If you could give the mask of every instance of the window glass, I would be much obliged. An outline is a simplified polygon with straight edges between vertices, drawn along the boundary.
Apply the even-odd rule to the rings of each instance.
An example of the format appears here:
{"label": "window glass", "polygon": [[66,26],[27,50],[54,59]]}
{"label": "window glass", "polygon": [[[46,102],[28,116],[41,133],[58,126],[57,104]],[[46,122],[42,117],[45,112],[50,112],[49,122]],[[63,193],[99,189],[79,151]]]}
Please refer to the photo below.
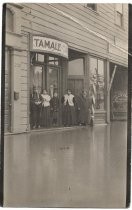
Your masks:
{"label": "window glass", "polygon": [[104,108],[104,61],[99,59],[93,58],[91,56],[90,61],[90,94],[91,98],[93,95],[95,99],[95,109],[103,110]]}
{"label": "window glass", "polygon": [[6,31],[11,31],[12,33],[13,29],[13,14],[10,9],[6,8]]}
{"label": "window glass", "polygon": [[49,56],[49,62],[48,60],[49,64],[56,65],[58,66],[59,64],[59,59],[58,58]]}
{"label": "window glass", "polygon": [[116,24],[120,26],[124,25],[123,24],[123,4],[116,4]]}
{"label": "window glass", "polygon": [[58,67],[59,63],[59,59],[58,58],[54,58],[54,65],[57,65]]}
{"label": "window glass", "polygon": [[38,54],[38,62],[44,62],[44,55],[42,54]]}
{"label": "window glass", "polygon": [[49,56],[49,64],[55,65],[54,64],[54,57]]}
{"label": "window glass", "polygon": [[122,14],[121,14],[117,12],[116,15],[116,21],[117,25],[122,26]]}
{"label": "window glass", "polygon": [[32,93],[34,86],[38,91],[40,94],[42,90],[42,67],[40,66],[34,66],[32,71],[31,72],[31,79],[32,77],[31,81],[32,81],[31,87],[31,91]]}
{"label": "window glass", "polygon": [[90,71],[92,75],[92,76],[96,74],[97,68],[97,59],[96,58],[92,58],[91,56],[90,61]]}
{"label": "window glass", "polygon": [[104,64],[103,60],[98,60],[98,73],[100,76],[104,76]]}
{"label": "window glass", "polygon": [[48,70],[48,85],[47,89],[51,97],[53,97],[53,93],[56,92],[58,93],[59,89],[58,88],[58,72],[57,68],[51,67],[49,67]]}
{"label": "window glass", "polygon": [[92,10],[96,10],[96,4],[87,4],[87,7],[91,8]]}
{"label": "window glass", "polygon": [[78,59],[70,61],[69,62],[68,75],[75,75],[79,76],[80,75],[84,75],[84,63],[83,58],[79,58],[81,59]]}

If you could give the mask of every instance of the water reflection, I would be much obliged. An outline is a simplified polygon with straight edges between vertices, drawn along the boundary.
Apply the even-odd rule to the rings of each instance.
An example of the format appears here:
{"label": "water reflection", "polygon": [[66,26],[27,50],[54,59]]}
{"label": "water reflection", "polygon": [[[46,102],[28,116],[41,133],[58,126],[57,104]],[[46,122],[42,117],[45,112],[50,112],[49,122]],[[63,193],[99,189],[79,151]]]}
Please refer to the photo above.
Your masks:
{"label": "water reflection", "polygon": [[36,133],[7,136],[5,138],[5,183],[4,187],[5,197],[5,205],[11,206],[42,207],[120,207],[125,205],[126,164],[126,123],[122,122],[117,122],[110,125],[100,126],[84,128],[62,132],[42,133]]}

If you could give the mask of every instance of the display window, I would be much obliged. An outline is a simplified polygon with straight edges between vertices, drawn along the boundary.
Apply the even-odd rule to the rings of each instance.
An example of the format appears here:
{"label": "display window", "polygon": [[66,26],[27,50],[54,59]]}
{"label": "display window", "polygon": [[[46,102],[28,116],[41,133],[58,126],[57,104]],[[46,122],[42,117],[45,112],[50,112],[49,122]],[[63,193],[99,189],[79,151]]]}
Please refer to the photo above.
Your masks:
{"label": "display window", "polygon": [[95,100],[95,109],[100,110],[104,110],[105,108],[105,96],[104,98],[105,92],[105,87],[104,70],[104,60],[93,57],[90,57],[90,87],[92,90],[92,85],[94,85],[95,89],[94,93],[90,93],[93,94],[94,94]]}

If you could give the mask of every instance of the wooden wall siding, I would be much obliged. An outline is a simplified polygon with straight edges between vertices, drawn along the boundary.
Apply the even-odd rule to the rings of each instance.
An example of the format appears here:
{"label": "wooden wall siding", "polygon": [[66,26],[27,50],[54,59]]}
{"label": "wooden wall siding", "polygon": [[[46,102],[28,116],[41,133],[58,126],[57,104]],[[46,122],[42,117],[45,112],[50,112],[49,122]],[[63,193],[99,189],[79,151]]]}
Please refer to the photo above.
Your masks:
{"label": "wooden wall siding", "polygon": [[[121,54],[108,53],[108,47],[107,43],[103,40],[91,34],[80,26],[71,20],[64,17],[56,11],[50,8],[48,4],[33,4],[27,3],[29,4],[22,4],[24,7],[22,11],[22,33],[24,34],[28,33],[53,35],[67,42],[71,48],[78,49],[84,52],[88,53],[88,52],[105,58],[109,58],[113,61],[121,64],[122,65],[127,65],[127,55],[121,53]],[[97,13],[92,11],[84,6],[86,4],[77,4],[55,4],[55,7],[78,19],[86,25],[92,30],[103,35],[114,43],[115,37],[122,42],[127,42],[128,32],[128,10],[127,12],[128,5],[126,4],[123,5],[124,15],[124,28],[121,28],[115,25],[115,15],[114,4],[97,4]],[[25,43],[25,37],[23,41]]]}
{"label": "wooden wall siding", "polygon": [[7,70],[5,70],[5,114],[4,118],[5,122],[4,123],[5,127],[5,131],[8,131],[8,125],[9,123],[8,121],[9,117],[8,119],[9,113],[9,94],[8,96],[9,92],[9,88],[7,84],[8,84],[8,79],[9,79]]}
{"label": "wooden wall siding", "polygon": [[5,50],[5,65],[6,63],[5,68],[5,103],[4,118],[4,122],[5,128],[4,126],[5,132],[8,132],[10,128],[9,127],[10,113],[9,106],[10,102],[9,98],[10,90],[10,57],[9,53],[11,53],[7,50]]}
{"label": "wooden wall siding", "polygon": [[24,50],[25,48],[25,51],[21,52],[21,75],[20,79],[21,91],[21,107],[20,105],[21,111],[21,125],[23,128],[23,130],[27,130],[28,120],[28,100],[29,102],[28,97],[28,65],[29,67],[28,60],[28,52],[26,51],[28,47],[27,46],[27,41],[28,37],[23,36],[22,41],[22,45]]}
{"label": "wooden wall siding", "polygon": [[27,53],[28,55],[28,43],[27,38],[28,40],[28,35],[26,31],[26,34],[22,33],[23,36],[22,37],[21,44],[22,42],[22,50],[24,51],[21,51],[18,53],[16,55],[21,58],[20,61],[20,72],[19,70],[20,75],[20,79],[19,83],[20,87],[20,95],[19,99],[20,107],[19,105],[20,113],[19,111],[20,121],[20,130],[22,131],[26,131],[28,126],[28,100],[29,102],[28,95],[28,74],[29,68],[28,70],[29,63]]}

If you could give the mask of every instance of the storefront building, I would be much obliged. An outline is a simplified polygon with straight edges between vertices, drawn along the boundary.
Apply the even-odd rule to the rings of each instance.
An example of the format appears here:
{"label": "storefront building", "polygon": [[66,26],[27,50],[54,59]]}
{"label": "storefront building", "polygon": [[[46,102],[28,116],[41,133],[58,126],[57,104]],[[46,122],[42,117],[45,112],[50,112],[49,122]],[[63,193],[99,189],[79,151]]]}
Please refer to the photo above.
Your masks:
{"label": "storefront building", "polygon": [[[59,94],[59,126],[62,126],[61,101],[62,96],[65,94],[67,89],[71,89],[73,94],[77,97],[84,89],[88,92],[89,101],[91,94],[91,87],[94,81],[96,90],[95,99],[95,123],[110,123],[111,120],[117,120],[126,119],[127,113],[127,76],[128,56],[126,52],[119,49],[122,48],[127,51],[128,47],[128,4],[56,4],[52,7],[48,4],[7,4],[6,9],[6,27],[5,68],[5,131],[10,133],[27,132],[31,131],[31,105],[30,107],[31,96],[34,86],[40,94],[44,88],[52,98],[55,91]],[[111,89],[109,86],[112,76],[113,78]],[[88,30],[80,24],[82,23],[89,28]],[[99,35],[106,37],[106,40],[102,39]],[[75,23],[74,18],[79,21]],[[90,30],[95,33],[90,33]],[[116,71],[114,71],[116,64]]]}

